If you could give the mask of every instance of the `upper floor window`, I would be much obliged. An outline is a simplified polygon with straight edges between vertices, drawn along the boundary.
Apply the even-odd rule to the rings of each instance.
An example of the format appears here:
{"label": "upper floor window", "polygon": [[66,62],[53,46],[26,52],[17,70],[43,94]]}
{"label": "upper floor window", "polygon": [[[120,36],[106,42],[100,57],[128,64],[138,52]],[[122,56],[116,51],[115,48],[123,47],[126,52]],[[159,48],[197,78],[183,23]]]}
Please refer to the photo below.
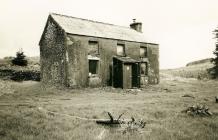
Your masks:
{"label": "upper floor window", "polygon": [[143,58],[147,57],[147,47],[141,46],[140,49],[140,57]]}
{"label": "upper floor window", "polygon": [[117,55],[121,56],[125,56],[125,45],[123,44],[117,44]]}
{"label": "upper floor window", "polygon": [[89,41],[88,54],[89,55],[95,55],[99,54],[99,46],[97,41]]}

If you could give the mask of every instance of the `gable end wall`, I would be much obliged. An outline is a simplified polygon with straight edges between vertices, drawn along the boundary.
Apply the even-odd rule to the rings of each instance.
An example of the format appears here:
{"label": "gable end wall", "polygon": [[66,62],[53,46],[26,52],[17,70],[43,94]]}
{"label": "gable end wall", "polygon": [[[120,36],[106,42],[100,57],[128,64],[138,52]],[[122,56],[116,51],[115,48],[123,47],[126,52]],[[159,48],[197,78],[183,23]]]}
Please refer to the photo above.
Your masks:
{"label": "gable end wall", "polygon": [[66,74],[65,47],[65,32],[55,23],[51,17],[49,17],[47,21],[46,27],[41,40],[40,43],[40,53],[41,73],[41,80],[43,84],[58,85],[65,85],[66,83]]}

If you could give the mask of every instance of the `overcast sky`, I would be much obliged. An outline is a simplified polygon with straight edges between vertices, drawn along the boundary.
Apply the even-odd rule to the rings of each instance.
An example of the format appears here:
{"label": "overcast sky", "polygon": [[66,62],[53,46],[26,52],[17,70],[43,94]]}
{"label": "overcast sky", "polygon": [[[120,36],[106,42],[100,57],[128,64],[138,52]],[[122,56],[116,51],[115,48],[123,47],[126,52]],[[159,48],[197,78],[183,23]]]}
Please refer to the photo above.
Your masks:
{"label": "overcast sky", "polygon": [[69,15],[76,17],[84,18],[128,27],[134,17],[135,18],[143,23],[143,32],[148,40],[149,41],[154,41],[160,45],[160,68],[170,68],[181,67],[191,61],[209,57],[213,57],[212,52],[215,48],[212,31],[218,26],[218,0],[0,0],[0,58],[7,56],[14,56],[19,49],[22,48],[27,56],[39,56],[39,48],[38,44],[49,13],[52,12]]}

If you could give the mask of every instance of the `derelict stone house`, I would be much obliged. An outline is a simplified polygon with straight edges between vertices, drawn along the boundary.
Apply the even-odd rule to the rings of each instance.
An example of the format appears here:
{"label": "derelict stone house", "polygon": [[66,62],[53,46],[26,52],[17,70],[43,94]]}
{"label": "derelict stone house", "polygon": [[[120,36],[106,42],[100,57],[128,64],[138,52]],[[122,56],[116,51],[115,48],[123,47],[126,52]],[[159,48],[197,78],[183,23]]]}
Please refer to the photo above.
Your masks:
{"label": "derelict stone house", "polygon": [[140,87],[149,84],[155,84],[159,83],[159,49],[158,44],[148,43],[142,33],[142,23],[134,22],[129,27],[125,27],[83,19],[51,13],[48,17],[47,22],[39,43],[40,49],[41,77],[41,81],[45,84],[59,85],[76,88],[76,87],[97,86],[102,86],[111,85],[115,87],[128,88]]}

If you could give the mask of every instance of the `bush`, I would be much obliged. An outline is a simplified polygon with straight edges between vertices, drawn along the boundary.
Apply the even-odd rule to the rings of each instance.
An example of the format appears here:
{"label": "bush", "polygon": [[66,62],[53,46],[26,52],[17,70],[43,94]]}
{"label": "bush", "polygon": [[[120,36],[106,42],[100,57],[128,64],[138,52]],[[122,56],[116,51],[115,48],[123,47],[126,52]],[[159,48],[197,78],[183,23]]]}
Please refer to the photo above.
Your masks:
{"label": "bush", "polygon": [[214,30],[215,37],[216,41],[216,47],[213,53],[215,56],[216,57],[212,59],[212,64],[213,62],[214,66],[211,70],[210,68],[210,72],[212,76],[214,79],[217,78],[218,78],[218,28]]}
{"label": "bush", "polygon": [[25,56],[23,51],[21,51],[23,50],[19,51],[16,53],[16,57],[13,59],[12,60],[12,64],[20,66],[27,66],[28,62],[25,58],[27,56]]}

